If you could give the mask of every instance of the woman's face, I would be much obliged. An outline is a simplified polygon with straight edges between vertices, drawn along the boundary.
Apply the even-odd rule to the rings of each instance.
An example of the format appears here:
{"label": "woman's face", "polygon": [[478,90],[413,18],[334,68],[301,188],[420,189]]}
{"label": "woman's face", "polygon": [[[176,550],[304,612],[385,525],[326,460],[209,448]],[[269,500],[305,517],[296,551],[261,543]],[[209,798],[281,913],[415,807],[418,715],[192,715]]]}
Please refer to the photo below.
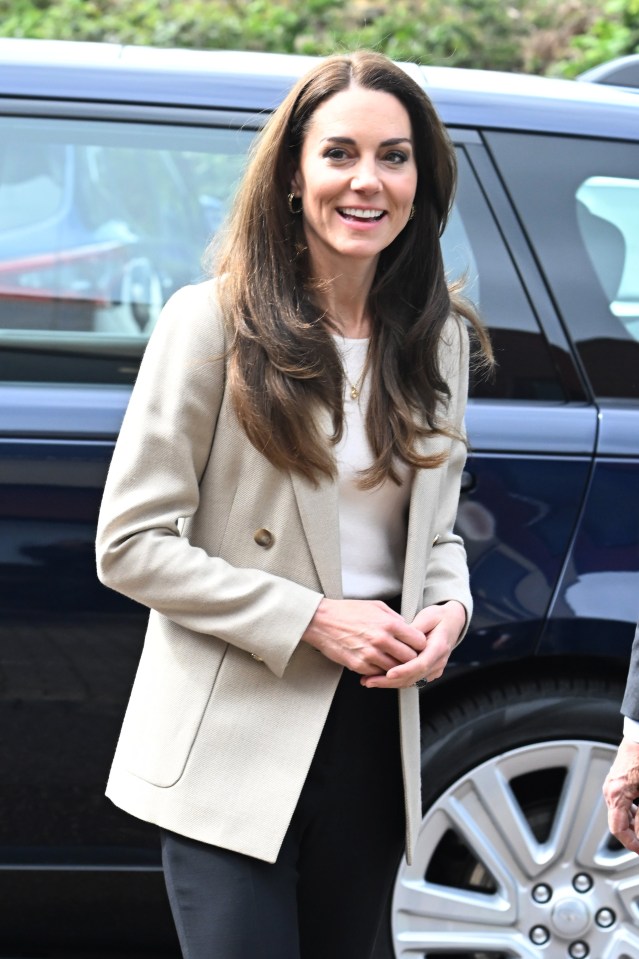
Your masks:
{"label": "woman's face", "polygon": [[404,106],[394,95],[353,85],[322,103],[312,116],[302,147],[299,167],[292,180],[292,193],[301,198],[304,229],[314,270],[321,275],[331,275],[336,259],[351,258],[367,263],[376,262],[380,252],[389,245],[406,226],[417,187],[417,171],[410,118]]}

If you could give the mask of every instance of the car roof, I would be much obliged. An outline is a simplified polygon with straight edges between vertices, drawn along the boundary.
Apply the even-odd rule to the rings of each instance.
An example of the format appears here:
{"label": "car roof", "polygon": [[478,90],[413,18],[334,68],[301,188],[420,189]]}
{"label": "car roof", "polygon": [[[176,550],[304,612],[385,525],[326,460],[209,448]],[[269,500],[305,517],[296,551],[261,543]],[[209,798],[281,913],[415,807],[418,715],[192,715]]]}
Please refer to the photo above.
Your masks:
{"label": "car roof", "polygon": [[[317,62],[317,58],[283,54],[229,51],[203,51],[127,46],[115,44],[2,38],[0,42],[0,97],[11,97],[246,110],[257,112],[272,110],[300,76]],[[521,129],[639,140],[639,97],[633,93],[603,85],[498,72],[401,64],[427,90],[448,125],[500,129]]]}
{"label": "car roof", "polygon": [[639,52],[611,60],[597,65],[579,75],[576,79],[583,81],[602,83],[635,89],[639,89]]}

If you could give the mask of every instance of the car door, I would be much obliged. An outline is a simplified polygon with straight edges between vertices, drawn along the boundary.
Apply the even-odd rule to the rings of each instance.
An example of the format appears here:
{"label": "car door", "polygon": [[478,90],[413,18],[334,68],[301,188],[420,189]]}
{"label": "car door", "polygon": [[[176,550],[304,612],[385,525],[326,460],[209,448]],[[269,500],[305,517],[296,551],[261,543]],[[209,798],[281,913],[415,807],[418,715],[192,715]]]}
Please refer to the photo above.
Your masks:
{"label": "car door", "polygon": [[443,238],[445,260],[452,276],[460,276],[491,334],[497,364],[493,378],[474,377],[467,415],[470,445],[457,523],[468,551],[475,610],[468,638],[455,653],[455,664],[493,665],[497,662],[531,655],[540,636],[577,524],[591,469],[597,433],[597,410],[584,391],[568,343],[511,206],[478,132],[453,131],[458,146],[459,182],[455,211]]}
{"label": "car door", "polygon": [[625,142],[598,137],[572,137],[535,134],[491,133],[487,139],[538,258],[595,399],[598,418],[596,454],[579,525],[551,606],[549,620],[540,641],[539,652],[546,655],[586,655],[593,658],[615,657],[625,672],[633,629],[639,614],[639,328],[639,141],[631,139],[631,124]]}
{"label": "car door", "polygon": [[[138,940],[166,955],[176,945],[160,873],[156,830],[121,813],[103,798],[104,786],[143,640],[147,611],[98,584],[94,558],[95,525],[108,464],[144,346],[162,304],[177,287],[202,278],[201,254],[220,222],[254,134],[246,115],[201,113],[184,123],[181,111],[128,111],[82,104],[28,103],[0,101],[0,672],[2,680],[0,703],[0,898],[3,902],[2,945],[80,946],[93,940],[116,949]],[[28,928],[24,926],[24,901],[35,904]]]}

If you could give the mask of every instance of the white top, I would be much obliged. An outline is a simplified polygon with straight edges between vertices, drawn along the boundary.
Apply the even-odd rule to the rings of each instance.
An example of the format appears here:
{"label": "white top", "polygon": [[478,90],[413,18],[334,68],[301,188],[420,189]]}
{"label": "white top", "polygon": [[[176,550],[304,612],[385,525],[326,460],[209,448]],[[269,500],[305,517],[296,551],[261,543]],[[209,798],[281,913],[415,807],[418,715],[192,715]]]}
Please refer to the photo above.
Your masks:
{"label": "white top", "polygon": [[[338,470],[340,539],[343,594],[345,598],[385,599],[401,594],[407,531],[407,513],[411,488],[411,470],[403,464],[396,466],[403,481],[401,487],[389,480],[371,490],[363,490],[357,484],[360,472],[372,464],[373,455],[365,430],[365,415],[370,393],[370,375],[361,380],[368,353],[369,339],[348,339],[334,334],[337,349],[342,357],[347,380],[344,390],[344,434],[335,451]],[[359,390],[359,397],[354,399],[350,394],[354,384]]]}

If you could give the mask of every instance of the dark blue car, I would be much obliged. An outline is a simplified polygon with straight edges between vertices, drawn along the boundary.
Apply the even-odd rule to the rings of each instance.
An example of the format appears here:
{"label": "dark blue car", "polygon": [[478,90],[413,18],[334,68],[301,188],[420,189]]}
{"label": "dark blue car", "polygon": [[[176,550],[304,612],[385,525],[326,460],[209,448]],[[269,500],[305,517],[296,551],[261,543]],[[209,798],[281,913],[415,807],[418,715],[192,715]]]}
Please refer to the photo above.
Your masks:
{"label": "dark blue car", "polygon": [[[474,382],[468,416],[471,441],[458,523],[468,548],[476,607],[471,629],[443,678],[423,694],[424,822],[414,865],[400,867],[379,956],[473,958],[639,956],[639,861],[609,838],[600,787],[621,733],[619,705],[639,601],[639,94],[607,85],[407,66],[434,99],[458,149],[460,188],[443,247],[451,278],[462,276],[490,328],[499,365],[494,380]],[[122,814],[103,798],[104,784],[140,650],[146,611],[100,586],[94,574],[93,541],[102,484],[142,351],[163,302],[175,287],[204,275],[199,256],[227,208],[253,136],[309,61],[274,55],[161,51],[99,45],[0,40],[0,949],[4,955],[174,957],[179,954],[164,894],[155,829]]]}

